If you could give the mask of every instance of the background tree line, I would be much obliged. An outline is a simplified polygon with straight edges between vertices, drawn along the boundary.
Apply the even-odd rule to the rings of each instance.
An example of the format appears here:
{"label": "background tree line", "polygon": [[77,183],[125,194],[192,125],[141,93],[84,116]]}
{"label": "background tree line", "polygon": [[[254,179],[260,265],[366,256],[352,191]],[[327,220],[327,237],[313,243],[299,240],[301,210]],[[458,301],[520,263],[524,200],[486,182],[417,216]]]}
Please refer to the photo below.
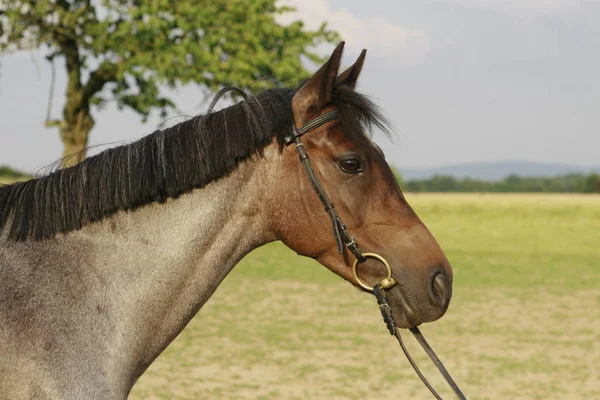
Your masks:
{"label": "background tree line", "polygon": [[[600,174],[573,174],[551,177],[521,177],[514,175],[509,176],[503,180],[494,182],[467,178],[459,179],[449,176],[437,175],[429,179],[403,181],[401,173],[394,167],[393,169],[401,189],[406,192],[526,192],[549,193],[600,193]],[[28,174],[6,166],[0,166],[0,180],[9,181],[29,178]]]}
{"label": "background tree line", "polygon": [[403,181],[396,171],[399,182],[403,190],[409,192],[526,192],[549,193],[600,193],[600,175],[595,173],[589,174],[570,174],[552,177],[522,177],[515,175],[511,175],[500,181],[493,182],[468,178],[459,179],[451,176],[436,175],[428,179]]}

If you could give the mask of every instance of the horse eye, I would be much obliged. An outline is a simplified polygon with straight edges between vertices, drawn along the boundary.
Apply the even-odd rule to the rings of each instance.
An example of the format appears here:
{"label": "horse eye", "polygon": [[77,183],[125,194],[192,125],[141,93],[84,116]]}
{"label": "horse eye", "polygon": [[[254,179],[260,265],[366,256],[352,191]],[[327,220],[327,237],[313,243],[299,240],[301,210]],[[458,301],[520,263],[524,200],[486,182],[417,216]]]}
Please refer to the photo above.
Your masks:
{"label": "horse eye", "polygon": [[339,165],[342,170],[343,171],[347,173],[357,174],[363,171],[361,160],[357,158],[347,158],[339,161]]}

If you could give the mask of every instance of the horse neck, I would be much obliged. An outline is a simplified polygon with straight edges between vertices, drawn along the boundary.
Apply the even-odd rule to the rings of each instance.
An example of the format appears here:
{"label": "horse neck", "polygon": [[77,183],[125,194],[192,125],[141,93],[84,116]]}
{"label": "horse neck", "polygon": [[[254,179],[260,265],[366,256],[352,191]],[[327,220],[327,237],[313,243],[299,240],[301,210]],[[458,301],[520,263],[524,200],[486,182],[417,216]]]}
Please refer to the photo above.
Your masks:
{"label": "horse neck", "polygon": [[257,158],[240,164],[233,173],[202,188],[162,204],[154,204],[129,213],[123,212],[72,235],[74,240],[82,239],[91,242],[93,247],[94,272],[99,274],[109,292],[105,296],[114,314],[113,358],[120,364],[121,374],[130,375],[131,385],[150,364],[180,332],[208,299],[225,277],[245,254],[274,238],[268,229],[262,196],[269,191],[269,170],[266,159]]}

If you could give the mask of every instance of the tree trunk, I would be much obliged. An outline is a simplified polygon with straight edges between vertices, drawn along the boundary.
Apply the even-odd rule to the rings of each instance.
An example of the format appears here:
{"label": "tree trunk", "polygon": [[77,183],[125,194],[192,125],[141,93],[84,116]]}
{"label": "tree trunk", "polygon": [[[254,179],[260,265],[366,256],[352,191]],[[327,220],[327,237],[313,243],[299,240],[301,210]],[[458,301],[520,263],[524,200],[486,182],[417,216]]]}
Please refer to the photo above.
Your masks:
{"label": "tree trunk", "polygon": [[62,163],[62,168],[67,168],[75,165],[82,161],[86,158],[86,153],[89,134],[94,125],[94,121],[88,111],[81,110],[73,121],[65,121],[64,125],[61,129],[61,137],[64,147]]}

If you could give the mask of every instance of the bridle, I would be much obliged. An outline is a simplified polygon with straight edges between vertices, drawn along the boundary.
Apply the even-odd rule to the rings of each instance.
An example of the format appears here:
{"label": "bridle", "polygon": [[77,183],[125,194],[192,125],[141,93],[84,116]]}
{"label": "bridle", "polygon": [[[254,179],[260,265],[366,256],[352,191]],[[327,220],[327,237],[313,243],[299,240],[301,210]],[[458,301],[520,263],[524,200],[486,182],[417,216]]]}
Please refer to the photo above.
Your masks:
{"label": "bridle", "polygon": [[374,289],[364,282],[359,278],[357,268],[359,263],[365,262],[369,258],[375,258],[387,267],[387,277],[380,283],[384,289],[390,289],[398,282],[392,276],[391,268],[385,259],[380,255],[373,253],[363,253],[355,239],[350,233],[338,214],[318,178],[311,163],[306,149],[301,140],[302,136],[310,131],[336,119],[340,114],[338,110],[333,110],[311,120],[299,129],[293,123],[292,128],[293,135],[285,138],[285,144],[288,145],[294,143],[300,160],[314,189],[318,196],[331,220],[339,254],[343,255],[344,246],[354,254],[355,260],[352,267],[354,277],[360,286],[369,291]]}
{"label": "bridle", "polygon": [[[336,120],[340,114],[339,110],[334,110],[325,113],[311,120],[299,128],[292,124],[292,135],[285,138],[285,145],[294,144],[300,160],[313,187],[331,220],[334,235],[337,244],[338,252],[342,255],[346,247],[355,257],[352,267],[353,274],[356,281],[362,288],[375,294],[378,303],[385,323],[391,335],[395,336],[411,365],[419,377],[435,398],[441,400],[442,398],[429,383],[419,369],[407,350],[393,317],[386,295],[385,291],[392,288],[397,284],[397,280],[393,277],[390,265],[383,257],[375,253],[363,253],[355,239],[348,230],[338,214],[318,178],[311,163],[306,149],[301,140],[303,135],[329,122]],[[367,284],[358,277],[358,264],[365,262],[369,258],[374,258],[386,267],[387,275],[380,283],[372,287]],[[412,327],[410,330],[433,362],[459,399],[466,399],[465,397],[417,327]]]}
{"label": "bridle", "polygon": [[[384,321],[391,335],[395,336],[409,362],[419,377],[436,399],[442,400],[441,396],[434,389],[423,375],[410,355],[404,343],[394,320],[392,312],[387,299],[385,291],[391,289],[397,284],[397,280],[393,277],[390,265],[383,257],[375,253],[363,253],[355,239],[350,233],[338,214],[318,178],[311,163],[306,149],[300,139],[303,135],[321,126],[338,118],[340,114],[338,110],[333,110],[325,113],[311,120],[300,128],[296,127],[295,123],[292,124],[292,135],[285,138],[285,146],[294,144],[301,162],[313,187],[331,220],[338,251],[342,256],[345,248],[351,251],[355,257],[352,269],[355,280],[363,289],[374,293],[378,303]],[[386,267],[387,275],[380,283],[372,287],[360,279],[358,275],[358,265],[364,262],[369,258],[374,258]],[[467,399],[458,387],[422,334],[416,326],[409,329],[413,334],[459,399]],[[227,92],[235,91],[247,101],[247,93],[236,87],[228,86],[223,88],[216,94],[207,111],[209,116],[220,98]],[[294,93],[290,90],[289,95],[290,102]]]}

